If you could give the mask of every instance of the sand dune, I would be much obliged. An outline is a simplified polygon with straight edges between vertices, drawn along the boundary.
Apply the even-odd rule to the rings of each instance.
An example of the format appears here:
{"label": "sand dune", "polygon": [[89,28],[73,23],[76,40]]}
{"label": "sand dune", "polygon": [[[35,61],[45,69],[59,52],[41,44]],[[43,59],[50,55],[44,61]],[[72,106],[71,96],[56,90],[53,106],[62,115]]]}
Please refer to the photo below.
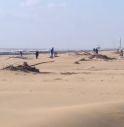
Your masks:
{"label": "sand dune", "polygon": [[[23,64],[23,62],[28,62],[29,65],[37,64],[36,67],[40,70],[41,74],[31,73],[26,73],[19,71],[0,70],[0,126],[3,127],[124,127],[124,104],[123,100],[124,96],[124,62],[123,58],[119,58],[118,54],[114,54],[111,52],[103,52],[101,53],[118,59],[110,61],[98,60],[84,61],[80,61],[80,64],[75,64],[75,62],[81,59],[86,57],[86,56],[71,54],[62,54],[58,57],[54,59],[54,62],[46,63],[46,61],[52,61],[47,55],[43,55],[37,60],[34,59],[34,56],[25,56],[31,59],[22,59],[14,58],[8,59],[8,56],[1,56],[0,59],[1,61],[0,66],[1,70],[2,68],[12,64],[17,65]],[[45,63],[43,64],[38,64],[39,63]]]}
{"label": "sand dune", "polygon": [[11,110],[9,109],[2,112],[7,113],[5,117],[4,113],[3,116],[1,119],[1,126],[11,127],[11,126],[15,127],[19,126],[18,127],[24,126],[23,127],[59,127],[103,127],[123,127],[124,125],[124,103],[118,102],[114,103],[94,104],[81,105],[77,106],[61,107],[49,108],[42,109],[44,108],[30,109],[18,111],[13,109],[14,110]]}
{"label": "sand dune", "polygon": [[[124,107],[123,109],[124,103],[110,104],[110,103],[108,104],[99,104],[83,106],[78,106],[63,108],[54,109],[53,111],[49,111],[48,116],[45,117],[48,118],[41,122],[39,120],[39,124],[38,127],[42,126],[51,127],[59,126],[60,127],[96,127],[123,127],[124,125]],[[36,125],[37,127],[37,124]]]}

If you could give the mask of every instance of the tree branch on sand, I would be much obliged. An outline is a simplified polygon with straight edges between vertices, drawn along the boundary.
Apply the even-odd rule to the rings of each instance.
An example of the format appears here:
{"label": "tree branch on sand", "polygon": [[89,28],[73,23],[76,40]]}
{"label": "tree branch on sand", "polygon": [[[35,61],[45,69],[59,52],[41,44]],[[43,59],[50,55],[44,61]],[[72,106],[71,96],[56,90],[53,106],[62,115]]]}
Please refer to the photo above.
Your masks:
{"label": "tree branch on sand", "polygon": [[43,62],[31,65],[30,65],[26,62],[23,63],[23,65],[13,66],[15,65],[10,65],[0,70],[4,70],[17,71],[30,72],[40,73],[40,70],[34,67],[34,66],[46,63],[50,63],[55,61],[46,61],[48,62]]}
{"label": "tree branch on sand", "polygon": [[36,67],[31,67],[31,66],[26,63],[28,62],[24,62],[23,65],[13,66],[15,65],[10,65],[2,69],[3,70],[17,71],[30,72],[35,72],[39,73],[40,72],[39,69],[35,68]]}
{"label": "tree branch on sand", "polygon": [[55,61],[49,61],[45,62],[42,62],[31,65],[29,66],[34,66],[47,63],[53,63]]}

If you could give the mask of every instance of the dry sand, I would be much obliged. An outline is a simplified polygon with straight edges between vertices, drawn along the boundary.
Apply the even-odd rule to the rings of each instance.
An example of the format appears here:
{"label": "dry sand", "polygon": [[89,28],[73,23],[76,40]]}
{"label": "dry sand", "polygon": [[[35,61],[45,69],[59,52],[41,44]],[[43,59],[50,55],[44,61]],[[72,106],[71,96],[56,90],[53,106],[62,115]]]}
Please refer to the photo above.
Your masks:
{"label": "dry sand", "polygon": [[[0,56],[0,68],[4,67],[11,64],[17,65],[21,64],[25,61],[30,64],[32,64],[53,60],[55,61],[53,63],[49,63],[43,64],[36,66],[42,73],[41,74],[31,73],[18,72],[3,70],[0,71],[0,127],[124,127],[124,63],[124,59],[122,58],[117,60],[107,61],[98,60],[86,61],[81,61],[80,64],[75,64],[75,62],[86,56],[77,55],[73,54],[61,54],[59,58],[51,59],[46,55],[41,55],[39,59],[35,60],[34,56],[27,56],[31,59],[26,59],[12,58],[8,59],[10,56]],[[103,52],[103,54],[107,54],[108,56],[113,57],[119,58],[120,57],[112,52]]]}

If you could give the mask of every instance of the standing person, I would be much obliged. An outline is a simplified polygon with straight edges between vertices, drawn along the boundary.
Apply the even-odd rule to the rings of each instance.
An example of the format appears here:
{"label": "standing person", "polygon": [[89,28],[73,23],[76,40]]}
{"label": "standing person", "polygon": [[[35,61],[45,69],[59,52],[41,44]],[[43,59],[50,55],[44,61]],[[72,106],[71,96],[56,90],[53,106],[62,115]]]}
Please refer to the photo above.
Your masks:
{"label": "standing person", "polygon": [[20,55],[22,58],[23,54],[22,51],[20,51]]}
{"label": "standing person", "polygon": [[51,54],[51,56],[49,57],[53,58],[54,56],[54,48],[52,48],[50,52]]}
{"label": "standing person", "polygon": [[37,60],[39,56],[39,51],[36,51],[35,54]]}
{"label": "standing person", "polygon": [[123,50],[120,51],[120,56],[123,56]]}
{"label": "standing person", "polygon": [[96,53],[96,49],[94,47],[93,52]]}
{"label": "standing person", "polygon": [[100,53],[99,52],[98,48],[96,48],[96,54]]}

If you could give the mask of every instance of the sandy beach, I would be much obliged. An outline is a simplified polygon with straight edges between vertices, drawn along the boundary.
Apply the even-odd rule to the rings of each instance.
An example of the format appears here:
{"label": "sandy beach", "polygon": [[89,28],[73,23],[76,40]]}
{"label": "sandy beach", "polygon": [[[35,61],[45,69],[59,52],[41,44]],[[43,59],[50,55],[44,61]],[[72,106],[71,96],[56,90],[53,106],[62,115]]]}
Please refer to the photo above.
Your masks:
{"label": "sandy beach", "polygon": [[[112,51],[104,51],[100,53],[117,59],[115,60],[109,60],[109,61],[97,59],[89,60],[85,61],[81,61],[82,58],[86,58],[87,56],[83,54],[67,53],[58,55],[60,56],[53,59],[49,59],[48,54],[41,54],[39,59],[36,60],[34,55],[24,56],[28,59],[23,59],[6,56],[0,56],[0,69],[12,64],[15,65],[20,65],[26,62],[30,65],[45,62],[49,63],[40,64],[36,66],[40,71],[42,73],[27,73],[19,71],[0,70],[0,126],[3,127],[124,127],[124,58],[120,58],[120,56]],[[74,63],[79,60],[78,64]]]}

